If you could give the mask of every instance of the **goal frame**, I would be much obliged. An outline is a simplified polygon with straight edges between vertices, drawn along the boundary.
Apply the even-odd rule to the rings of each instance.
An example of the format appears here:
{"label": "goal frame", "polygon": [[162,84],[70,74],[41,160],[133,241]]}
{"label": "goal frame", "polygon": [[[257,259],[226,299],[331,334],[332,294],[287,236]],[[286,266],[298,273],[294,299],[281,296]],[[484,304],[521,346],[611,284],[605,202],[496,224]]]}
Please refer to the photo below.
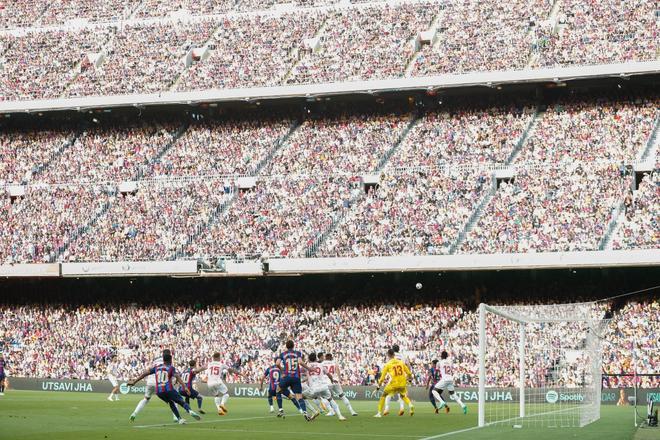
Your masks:
{"label": "goal frame", "polygon": [[478,388],[478,427],[484,427],[490,425],[485,421],[486,389],[486,368],[485,364],[486,352],[486,314],[490,313],[519,324],[518,358],[519,364],[519,381],[518,385],[519,397],[519,418],[525,418],[525,380],[526,376],[525,365],[525,351],[526,337],[525,324],[532,323],[575,322],[589,322],[589,319],[579,318],[565,318],[561,319],[553,318],[535,318],[515,316],[495,306],[492,306],[481,302],[478,308],[479,318],[479,366],[478,371],[479,375]]}

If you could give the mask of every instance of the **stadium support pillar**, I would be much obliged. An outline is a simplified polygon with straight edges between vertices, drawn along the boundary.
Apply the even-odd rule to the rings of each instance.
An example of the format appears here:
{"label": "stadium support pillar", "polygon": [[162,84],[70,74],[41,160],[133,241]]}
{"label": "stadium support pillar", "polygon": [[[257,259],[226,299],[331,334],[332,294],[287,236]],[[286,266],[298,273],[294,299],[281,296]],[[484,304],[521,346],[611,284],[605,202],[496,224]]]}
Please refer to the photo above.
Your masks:
{"label": "stadium support pillar", "polygon": [[478,426],[481,427],[485,426],[485,362],[486,327],[486,313],[485,304],[481,303],[479,307],[479,388],[478,392],[479,396],[478,417]]}
{"label": "stadium support pillar", "polygon": [[525,416],[525,379],[526,375],[525,366],[525,345],[526,341],[525,324],[521,322],[519,325],[520,330],[519,341],[519,367],[520,373],[519,396],[520,411],[519,415],[521,418]]}

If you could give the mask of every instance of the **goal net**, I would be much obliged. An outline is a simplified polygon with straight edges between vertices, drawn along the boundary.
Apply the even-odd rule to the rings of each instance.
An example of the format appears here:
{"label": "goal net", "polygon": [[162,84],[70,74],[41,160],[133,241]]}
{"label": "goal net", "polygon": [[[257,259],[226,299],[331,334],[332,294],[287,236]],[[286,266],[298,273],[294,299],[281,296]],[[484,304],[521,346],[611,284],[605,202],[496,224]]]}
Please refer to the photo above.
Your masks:
{"label": "goal net", "polygon": [[601,340],[606,328],[603,311],[594,303],[521,306],[492,306],[481,304],[479,310],[479,426],[505,425],[511,427],[582,427],[600,418],[602,361]]}

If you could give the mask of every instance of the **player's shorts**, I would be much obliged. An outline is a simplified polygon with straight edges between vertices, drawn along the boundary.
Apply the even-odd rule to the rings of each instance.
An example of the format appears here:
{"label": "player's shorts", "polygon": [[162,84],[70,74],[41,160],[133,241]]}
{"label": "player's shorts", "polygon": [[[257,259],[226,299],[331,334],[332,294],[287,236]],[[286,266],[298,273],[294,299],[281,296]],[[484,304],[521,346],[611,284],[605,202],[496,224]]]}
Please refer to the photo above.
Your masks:
{"label": "player's shorts", "polygon": [[388,395],[392,395],[397,394],[406,395],[407,393],[407,389],[405,385],[404,386],[393,384],[388,384],[384,389],[384,394]]}
{"label": "player's shorts", "polygon": [[108,379],[111,383],[113,387],[115,387],[119,386],[119,385],[118,381],[116,377],[112,375],[108,375]]}
{"label": "player's shorts", "polygon": [[333,383],[328,386],[330,392],[336,397],[342,396],[344,393],[342,386],[339,384]]}
{"label": "player's shorts", "polygon": [[332,397],[329,389],[327,384],[323,384],[325,385],[318,385],[310,388],[308,392],[312,397],[313,398],[323,398],[327,400],[331,398]]}
{"label": "player's shorts", "polygon": [[183,397],[195,399],[199,396],[199,392],[196,390],[192,388],[188,388],[188,393],[184,393],[180,388],[179,392]]}
{"label": "player's shorts", "polygon": [[182,396],[175,390],[170,390],[172,391],[167,391],[159,393],[157,393],[157,396],[162,400],[167,403],[171,402],[176,403],[182,406],[185,404],[185,403]]}
{"label": "player's shorts", "polygon": [[218,383],[209,384],[208,387],[209,393],[213,396],[217,396],[227,394],[228,390],[226,384],[222,382],[218,382]]}
{"label": "player's shorts", "polygon": [[146,387],[145,388],[145,395],[144,393],[145,398],[149,399],[150,398],[156,393],[156,385],[154,384],[147,383]]}
{"label": "player's shorts", "polygon": [[0,383],[6,379],[6,377],[5,373],[0,373]]}
{"label": "player's shorts", "polygon": [[453,379],[442,379],[436,383],[434,387],[435,389],[442,390],[447,390],[453,392],[454,390],[454,383]]}
{"label": "player's shorts", "polygon": [[294,377],[288,376],[280,379],[279,385],[280,389],[290,388],[296,394],[302,394],[302,385],[300,377]]}

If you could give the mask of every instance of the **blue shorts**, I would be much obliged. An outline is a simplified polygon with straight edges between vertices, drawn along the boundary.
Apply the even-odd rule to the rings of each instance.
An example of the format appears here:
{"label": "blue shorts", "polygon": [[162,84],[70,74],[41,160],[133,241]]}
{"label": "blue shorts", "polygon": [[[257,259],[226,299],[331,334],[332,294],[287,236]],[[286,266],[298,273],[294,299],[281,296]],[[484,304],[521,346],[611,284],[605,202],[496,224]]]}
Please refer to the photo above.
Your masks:
{"label": "blue shorts", "polygon": [[280,379],[279,386],[280,389],[283,390],[290,387],[294,394],[302,394],[302,388],[301,379],[298,377],[287,376]]}
{"label": "blue shorts", "polygon": [[179,393],[183,396],[187,398],[191,398],[195,399],[199,396],[199,392],[196,390],[192,388],[188,388],[189,392],[188,393],[184,393],[182,389],[179,389]]}
{"label": "blue shorts", "polygon": [[157,393],[157,396],[162,400],[167,403],[173,402],[183,406],[185,403],[182,396],[175,390],[170,390],[172,391],[167,391],[159,393]]}
{"label": "blue shorts", "polygon": [[0,382],[2,382],[6,377],[5,373],[0,373]]}

